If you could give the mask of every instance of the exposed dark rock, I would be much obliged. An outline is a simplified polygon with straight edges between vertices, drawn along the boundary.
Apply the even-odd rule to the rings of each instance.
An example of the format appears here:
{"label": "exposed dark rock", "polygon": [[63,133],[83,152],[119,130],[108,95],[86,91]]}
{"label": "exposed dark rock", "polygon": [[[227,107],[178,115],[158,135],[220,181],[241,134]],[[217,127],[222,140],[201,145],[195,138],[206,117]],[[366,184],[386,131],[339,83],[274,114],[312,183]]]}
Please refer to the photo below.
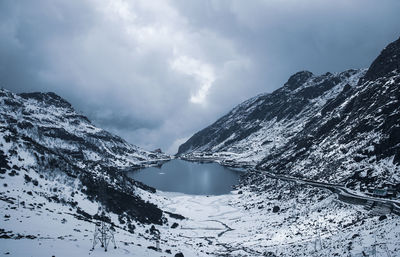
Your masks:
{"label": "exposed dark rock", "polygon": [[278,206],[274,206],[272,210],[273,213],[276,213],[280,211],[280,207]]}
{"label": "exposed dark rock", "polygon": [[382,221],[388,218],[387,217],[386,215],[382,215],[379,217],[379,221]]}
{"label": "exposed dark rock", "polygon": [[52,92],[45,93],[35,92],[33,93],[23,93],[19,94],[22,98],[29,99],[34,99],[44,104],[49,105],[53,105],[57,107],[68,108],[72,108],[71,104],[56,94]]}
{"label": "exposed dark rock", "polygon": [[166,213],[172,218],[181,220],[185,219],[185,217],[179,214],[172,213],[167,211],[164,212]]}
{"label": "exposed dark rock", "polygon": [[161,250],[153,246],[148,246],[147,248],[152,250],[160,252],[159,251]]}
{"label": "exposed dark rock", "polygon": [[391,72],[395,71],[400,72],[400,38],[395,41],[391,43],[386,47],[382,51],[378,57],[373,62],[367,72],[363,80],[364,81],[368,80],[371,81],[390,75]]}
{"label": "exposed dark rock", "polygon": [[293,90],[301,86],[309,79],[314,75],[311,72],[307,71],[300,71],[291,76],[285,84],[285,86],[291,90]]}

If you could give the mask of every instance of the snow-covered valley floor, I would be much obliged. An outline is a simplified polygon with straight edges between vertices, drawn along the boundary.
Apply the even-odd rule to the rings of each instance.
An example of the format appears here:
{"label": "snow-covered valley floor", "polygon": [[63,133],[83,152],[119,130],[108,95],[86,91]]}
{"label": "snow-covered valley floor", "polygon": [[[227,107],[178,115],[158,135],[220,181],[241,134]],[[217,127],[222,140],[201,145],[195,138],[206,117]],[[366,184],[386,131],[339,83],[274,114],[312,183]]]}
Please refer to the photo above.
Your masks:
{"label": "snow-covered valley floor", "polygon": [[301,195],[290,200],[286,199],[278,200],[279,196],[273,196],[266,194],[257,195],[253,193],[244,191],[241,195],[236,190],[233,194],[218,196],[197,196],[165,194],[167,200],[164,208],[176,213],[180,213],[189,219],[181,222],[180,230],[177,234],[179,239],[192,246],[199,254],[203,252],[219,256],[262,256],[266,255],[275,256],[357,256],[362,253],[371,254],[375,241],[378,245],[377,251],[385,256],[386,250],[390,251],[391,256],[399,256],[400,245],[397,241],[400,237],[400,220],[398,216],[385,215],[381,216],[366,210],[361,206],[347,205],[337,200],[334,194],[317,190],[315,197],[317,201],[309,199],[301,201]]}
{"label": "snow-covered valley floor", "polygon": [[[248,187],[227,195],[213,196],[205,196],[160,192],[153,194],[143,191],[138,192],[146,199],[157,204],[163,210],[183,215],[187,219],[181,220],[168,217],[168,224],[161,226],[154,226],[161,232],[160,251],[149,248],[156,247],[156,242],[148,232],[150,225],[135,224],[135,234],[118,228],[115,235],[117,250],[110,246],[108,253],[98,246],[91,252],[94,224],[84,220],[77,219],[70,207],[47,201],[37,189],[32,195],[28,194],[30,185],[23,187],[2,187],[0,206],[1,223],[0,255],[7,256],[173,256],[180,251],[186,256],[361,256],[363,252],[368,255],[372,253],[375,244],[380,256],[385,256],[388,250],[392,256],[400,256],[400,217],[366,210],[362,206],[348,205],[338,201],[336,195],[324,190],[310,187],[286,189],[286,182],[274,182],[279,189],[260,193],[252,192]],[[83,198],[78,200],[87,212],[94,213],[98,206]],[[113,222],[118,225],[117,215],[111,215]],[[13,188],[24,188],[24,192]]]}

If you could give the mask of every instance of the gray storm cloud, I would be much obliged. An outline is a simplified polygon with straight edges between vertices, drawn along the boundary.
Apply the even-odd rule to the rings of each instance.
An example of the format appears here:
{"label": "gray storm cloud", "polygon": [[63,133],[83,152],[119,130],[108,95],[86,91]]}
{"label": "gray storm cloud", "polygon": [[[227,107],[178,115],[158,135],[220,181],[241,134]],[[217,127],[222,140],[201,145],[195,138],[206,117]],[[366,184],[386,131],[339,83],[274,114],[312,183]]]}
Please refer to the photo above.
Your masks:
{"label": "gray storm cloud", "polygon": [[64,97],[97,124],[123,137],[132,143],[151,150],[159,147],[171,153],[176,152],[178,146],[196,131],[211,123],[238,103],[259,93],[271,91],[281,86],[293,72],[306,69],[316,73],[334,72],[352,68],[366,67],[386,44],[399,37],[400,31],[400,1],[394,0],[315,1],[276,0],[264,1],[151,1],[97,0],[76,1],[64,0],[41,0],[35,1],[1,0],[0,5],[0,85],[17,92],[30,91],[53,91]]}

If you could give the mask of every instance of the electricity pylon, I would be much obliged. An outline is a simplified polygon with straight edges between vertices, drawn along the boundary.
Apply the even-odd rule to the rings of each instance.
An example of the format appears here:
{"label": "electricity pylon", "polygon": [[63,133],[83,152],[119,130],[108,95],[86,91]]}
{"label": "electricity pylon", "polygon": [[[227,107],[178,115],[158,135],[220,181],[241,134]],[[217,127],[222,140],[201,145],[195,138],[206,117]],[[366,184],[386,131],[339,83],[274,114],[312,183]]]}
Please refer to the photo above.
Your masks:
{"label": "electricity pylon", "polygon": [[106,252],[108,247],[110,241],[112,241],[114,245],[114,249],[117,249],[114,236],[115,232],[115,230],[112,224],[105,222],[106,218],[106,214],[105,209],[102,204],[104,204],[101,202],[105,202],[106,196],[107,183],[103,181],[99,183],[99,191],[98,200],[99,198],[98,215],[100,212],[100,222],[96,222],[95,224],[95,228],[93,238],[93,242],[92,249],[93,251],[98,242],[99,243],[101,244],[101,248],[102,246]]}
{"label": "electricity pylon", "polygon": [[101,248],[102,246],[106,252],[108,247],[110,241],[112,241],[114,245],[114,249],[117,249],[114,236],[115,230],[112,225],[105,223],[107,222],[101,221],[100,224],[98,223],[95,224],[95,229],[94,233],[92,250],[94,250],[95,246],[99,243],[101,244]]}

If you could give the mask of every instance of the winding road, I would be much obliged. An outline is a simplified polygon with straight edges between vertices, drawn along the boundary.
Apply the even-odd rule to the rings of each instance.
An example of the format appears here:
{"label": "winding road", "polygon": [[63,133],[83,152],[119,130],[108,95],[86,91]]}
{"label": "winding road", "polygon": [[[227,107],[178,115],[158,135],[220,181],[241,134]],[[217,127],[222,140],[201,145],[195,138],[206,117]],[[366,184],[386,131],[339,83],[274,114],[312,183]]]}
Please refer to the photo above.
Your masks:
{"label": "winding road", "polygon": [[268,177],[273,179],[277,179],[281,180],[294,182],[299,184],[303,184],[327,189],[337,194],[339,200],[347,203],[367,206],[372,209],[373,208],[377,211],[381,210],[381,214],[384,214],[386,212],[390,212],[400,216],[400,200],[395,200],[373,197],[358,194],[355,192],[347,188],[343,185],[312,181],[313,180],[302,179],[284,175],[279,175],[263,170],[251,169],[255,171],[264,173]]}

